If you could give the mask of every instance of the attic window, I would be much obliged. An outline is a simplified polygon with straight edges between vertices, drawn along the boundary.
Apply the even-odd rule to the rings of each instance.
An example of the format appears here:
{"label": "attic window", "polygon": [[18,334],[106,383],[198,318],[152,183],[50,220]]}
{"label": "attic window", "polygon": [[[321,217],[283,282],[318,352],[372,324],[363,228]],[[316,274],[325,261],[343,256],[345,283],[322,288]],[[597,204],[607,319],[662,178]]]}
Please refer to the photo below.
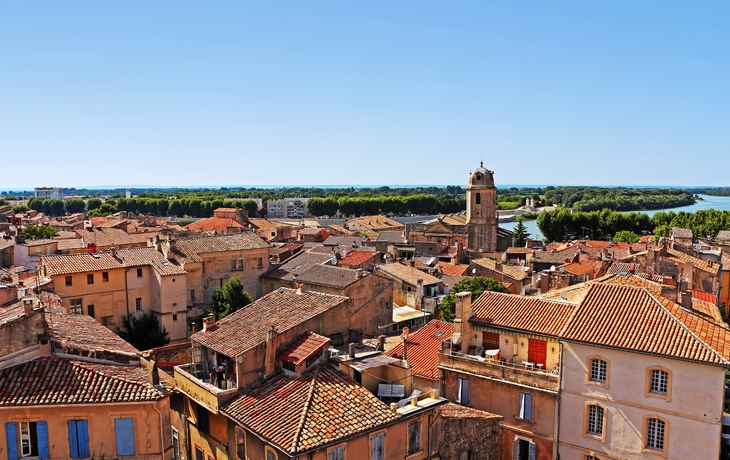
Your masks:
{"label": "attic window", "polygon": [[481,180],[481,175],[477,174],[475,178],[477,179],[475,180]]}

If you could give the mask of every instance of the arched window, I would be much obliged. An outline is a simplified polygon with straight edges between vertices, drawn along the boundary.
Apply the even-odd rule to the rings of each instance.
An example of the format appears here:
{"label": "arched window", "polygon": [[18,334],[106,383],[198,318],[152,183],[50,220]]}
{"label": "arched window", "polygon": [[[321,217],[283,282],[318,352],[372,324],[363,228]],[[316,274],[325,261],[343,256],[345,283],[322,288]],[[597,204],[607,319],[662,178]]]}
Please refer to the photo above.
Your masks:
{"label": "arched window", "polygon": [[481,197],[480,193],[476,193],[476,204],[480,204],[481,202]]}

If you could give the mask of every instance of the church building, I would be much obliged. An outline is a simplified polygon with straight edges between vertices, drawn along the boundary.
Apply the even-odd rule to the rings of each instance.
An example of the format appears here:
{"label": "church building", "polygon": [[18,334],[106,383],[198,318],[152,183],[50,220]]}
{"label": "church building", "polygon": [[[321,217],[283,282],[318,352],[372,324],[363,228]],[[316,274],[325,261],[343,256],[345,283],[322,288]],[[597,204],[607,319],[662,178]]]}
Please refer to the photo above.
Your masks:
{"label": "church building", "polygon": [[512,240],[512,232],[498,227],[497,198],[497,189],[494,183],[493,172],[483,167],[481,162],[480,167],[470,172],[466,196],[466,212],[445,215],[441,215],[431,220],[406,224],[406,238],[409,243],[422,242],[436,242],[451,246],[457,245],[472,250],[486,253],[493,252],[502,252],[511,246]]}

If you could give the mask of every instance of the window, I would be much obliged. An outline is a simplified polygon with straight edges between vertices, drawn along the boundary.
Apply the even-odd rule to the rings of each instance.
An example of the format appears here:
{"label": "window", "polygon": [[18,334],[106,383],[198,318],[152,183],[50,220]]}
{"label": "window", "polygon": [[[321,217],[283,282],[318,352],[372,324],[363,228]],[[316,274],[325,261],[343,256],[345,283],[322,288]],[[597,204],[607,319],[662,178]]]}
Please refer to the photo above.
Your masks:
{"label": "window", "polygon": [[136,454],[135,447],[133,418],[118,418],[114,420],[116,444],[116,456],[132,456]]}
{"label": "window", "polygon": [[135,305],[136,311],[140,311],[142,308],[142,299],[140,298],[136,298],[135,301]]}
{"label": "window", "polygon": [[178,315],[176,314],[172,314],[172,321],[177,321],[178,319]]}
{"label": "window", "polygon": [[668,373],[664,371],[657,369],[651,370],[650,385],[650,392],[654,393],[663,394],[667,394],[668,388]]}
{"label": "window", "polygon": [[173,456],[173,460],[181,460],[181,452],[179,434],[178,430],[174,428],[172,428],[172,434]]}
{"label": "window", "polygon": [[197,424],[199,431],[208,434],[210,429],[209,422],[209,413],[207,409],[200,405],[196,404],[196,418]]}
{"label": "window", "polygon": [[520,393],[520,397],[519,418],[523,420],[532,420],[532,395],[525,393]]}
{"label": "window", "polygon": [[421,420],[414,420],[408,424],[408,450],[407,448],[408,455],[411,455],[421,451],[420,441],[421,429]]}
{"label": "window", "polygon": [[91,457],[90,456],[88,426],[88,420],[67,420],[69,446],[70,458],[79,459],[83,459]]}
{"label": "window", "polygon": [[245,435],[242,429],[236,426],[235,431],[236,453],[236,458],[240,460],[246,460],[245,453]]}
{"label": "window", "polygon": [[70,287],[73,285],[72,282],[72,276],[65,276],[65,285],[66,287]]}
{"label": "window", "polygon": [[243,259],[239,259],[235,260],[231,260],[231,271],[238,271],[243,270],[244,266],[243,265]]}
{"label": "window", "polygon": [[195,291],[196,290],[192,289],[190,291],[190,298],[192,303],[195,303],[196,300]]}
{"label": "window", "polygon": [[587,434],[598,436],[603,436],[604,418],[604,408],[597,405],[593,404],[588,406],[587,426],[586,430]]}
{"label": "window", "polygon": [[141,268],[137,268],[136,272],[137,278],[142,278],[143,276],[143,269]]}
{"label": "window", "polygon": [[31,457],[50,458],[49,451],[47,423],[45,421],[31,422],[23,421],[25,422],[9,422],[5,423],[7,447],[7,458],[12,459]]}
{"label": "window", "polygon": [[90,317],[95,318],[95,306],[92,304],[91,304],[87,306],[87,312]]}
{"label": "window", "polygon": [[109,280],[109,272],[102,272],[102,282],[108,282]]}
{"label": "window", "polygon": [[258,261],[257,267],[259,268],[263,268],[263,259],[264,258],[260,257],[259,256]]}
{"label": "window", "polygon": [[586,455],[585,460],[600,460],[599,457],[594,456],[595,455],[590,455]]}
{"label": "window", "polygon": [[69,310],[71,314],[83,314],[82,301],[82,299],[71,299],[70,304],[70,310]]}
{"label": "window", "polygon": [[596,382],[605,382],[607,373],[607,365],[606,361],[599,359],[592,359],[591,362],[590,380]]}
{"label": "window", "polygon": [[457,403],[465,405],[469,404],[469,383],[468,379],[458,378],[458,386]]}
{"label": "window", "polygon": [[87,274],[87,284],[90,285],[94,284],[94,274]]}
{"label": "window", "polygon": [[345,460],[345,446],[343,445],[344,446],[340,446],[330,449],[328,453],[328,459],[331,460]]}
{"label": "window", "polygon": [[376,434],[371,437],[371,460],[385,460],[384,449],[384,443],[385,433],[381,432]]}
{"label": "window", "polygon": [[649,449],[664,451],[665,441],[666,424],[663,420],[656,418],[648,418],[646,424],[646,448]]}
{"label": "window", "polygon": [[519,438],[515,438],[514,445],[513,460],[536,460],[536,444],[527,439]]}
{"label": "window", "polygon": [[196,445],[195,446],[195,460],[204,460],[204,452],[202,448],[200,446]]}
{"label": "window", "polygon": [[481,204],[481,197],[480,193],[476,193],[476,205]]}
{"label": "window", "polygon": [[265,446],[266,460],[278,460],[278,456],[276,452],[271,447],[267,446]]}
{"label": "window", "polygon": [[547,341],[543,340],[528,338],[528,361],[532,363],[546,365],[546,361]]}

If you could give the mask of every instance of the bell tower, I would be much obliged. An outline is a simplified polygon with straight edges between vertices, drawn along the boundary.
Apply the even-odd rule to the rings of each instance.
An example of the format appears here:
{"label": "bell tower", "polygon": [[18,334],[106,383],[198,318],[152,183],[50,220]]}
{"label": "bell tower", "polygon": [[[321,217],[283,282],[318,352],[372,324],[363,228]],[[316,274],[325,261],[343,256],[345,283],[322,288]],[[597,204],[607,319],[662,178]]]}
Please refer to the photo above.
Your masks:
{"label": "bell tower", "polygon": [[466,193],[467,210],[466,215],[466,223],[468,235],[468,248],[476,250],[480,249],[485,252],[494,252],[497,248],[497,237],[498,221],[496,205],[497,197],[497,190],[494,184],[493,172],[483,167],[483,162],[480,162],[480,167],[470,172],[470,176]]}

